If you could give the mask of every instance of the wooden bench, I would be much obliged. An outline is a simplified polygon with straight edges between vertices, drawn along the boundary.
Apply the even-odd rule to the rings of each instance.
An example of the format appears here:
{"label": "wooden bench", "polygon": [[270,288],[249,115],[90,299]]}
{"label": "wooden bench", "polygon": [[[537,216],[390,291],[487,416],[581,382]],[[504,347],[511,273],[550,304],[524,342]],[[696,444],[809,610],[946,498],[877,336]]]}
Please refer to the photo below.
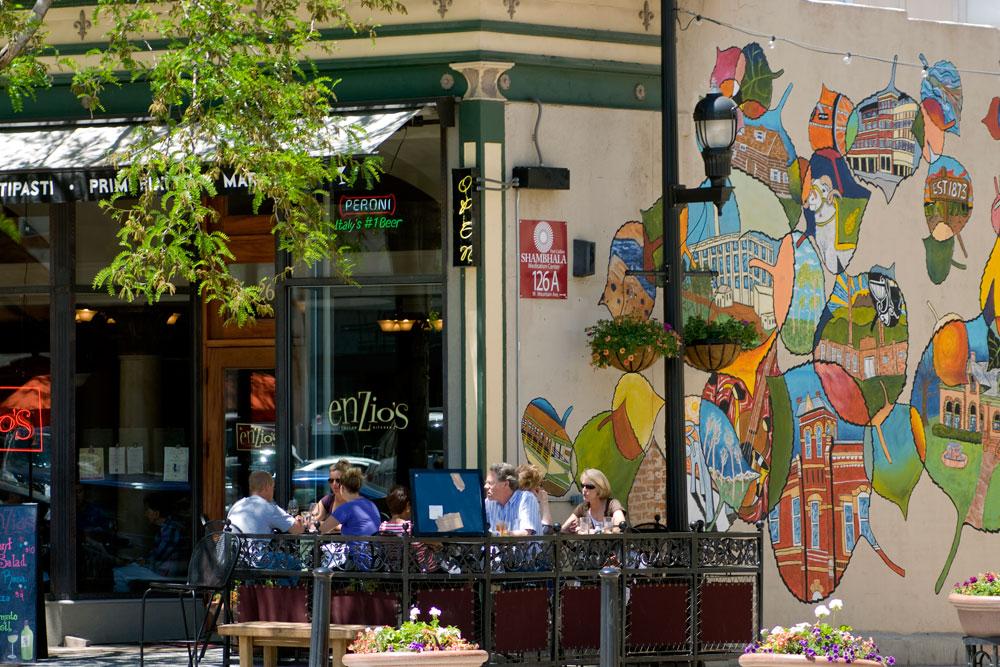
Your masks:
{"label": "wooden bench", "polygon": [[[239,667],[253,667],[254,648],[258,646],[263,648],[264,667],[277,667],[277,647],[309,647],[312,627],[310,623],[292,622],[256,621],[221,625],[216,629],[219,635],[237,637],[239,645]],[[329,644],[332,651],[332,667],[343,667],[343,656],[346,652],[347,646],[364,627],[360,625],[347,625],[329,624]]]}

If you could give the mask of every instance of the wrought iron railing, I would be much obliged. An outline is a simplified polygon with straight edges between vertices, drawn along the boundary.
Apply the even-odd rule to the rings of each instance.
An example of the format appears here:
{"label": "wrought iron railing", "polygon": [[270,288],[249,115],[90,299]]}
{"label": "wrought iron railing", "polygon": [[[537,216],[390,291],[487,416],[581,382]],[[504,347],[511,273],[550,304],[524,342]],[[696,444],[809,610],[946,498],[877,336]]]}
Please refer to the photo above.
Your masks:
{"label": "wrought iron railing", "polygon": [[[524,664],[554,666],[597,664],[601,624],[599,570],[609,563],[622,568],[617,587],[617,654],[623,664],[654,664],[732,659],[759,634],[762,609],[762,533],[627,533],[622,534],[455,538],[416,538],[401,536],[346,537],[329,535],[243,535],[244,548],[237,570],[238,616],[242,621],[261,615],[250,598],[288,594],[293,613],[309,619],[311,569],[321,567],[333,568],[331,622],[369,625],[401,622],[413,605],[427,611],[433,605],[443,610],[442,623],[458,625],[468,637],[490,652],[492,664]],[[270,593],[250,584],[280,589]]]}

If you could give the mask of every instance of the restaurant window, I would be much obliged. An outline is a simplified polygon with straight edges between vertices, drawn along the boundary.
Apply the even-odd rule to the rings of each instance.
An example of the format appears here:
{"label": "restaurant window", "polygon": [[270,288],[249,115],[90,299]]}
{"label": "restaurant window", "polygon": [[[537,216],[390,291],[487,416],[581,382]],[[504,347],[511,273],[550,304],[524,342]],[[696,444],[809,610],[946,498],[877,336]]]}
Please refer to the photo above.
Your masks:
{"label": "restaurant window", "polygon": [[[9,220],[14,229],[0,229],[0,287],[47,286],[49,283],[51,255],[48,204],[38,204],[16,205],[11,204],[2,206],[2,215]],[[16,236],[10,233],[16,229]]]}
{"label": "restaurant window", "polygon": [[[191,306],[188,295],[167,295],[152,306],[144,302],[126,303],[109,296],[88,291],[85,282],[77,289],[75,382],[77,469],[75,492],[77,507],[77,579],[79,593],[141,593],[152,579],[184,579],[191,548],[192,488],[189,475],[192,445],[193,329]],[[114,223],[93,204],[77,204],[77,281],[90,281],[95,270],[107,264],[116,247],[107,245]]]}
{"label": "restaurant window", "polygon": [[49,300],[47,295],[46,294],[0,296],[0,504],[39,503],[40,531],[38,539],[39,563],[44,581],[48,582],[50,505],[52,483],[50,411],[51,361],[49,346]]}
{"label": "restaurant window", "polygon": [[378,501],[394,483],[407,483],[410,469],[444,466],[442,341],[444,325],[441,296],[438,286],[371,286],[359,287],[298,287],[291,289],[291,384],[293,489],[299,507],[306,507],[328,493],[328,467],[343,457],[362,469],[366,481],[362,493]]}

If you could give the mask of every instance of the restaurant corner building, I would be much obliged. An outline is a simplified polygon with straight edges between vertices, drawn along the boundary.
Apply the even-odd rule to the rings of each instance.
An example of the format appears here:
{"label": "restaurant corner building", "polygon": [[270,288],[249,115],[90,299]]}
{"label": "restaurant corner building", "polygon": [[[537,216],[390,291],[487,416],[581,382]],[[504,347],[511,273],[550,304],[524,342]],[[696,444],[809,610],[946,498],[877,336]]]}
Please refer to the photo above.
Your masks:
{"label": "restaurant corner building", "polygon": [[[18,115],[5,108],[0,129],[0,202],[18,222],[21,240],[0,239],[0,410],[31,413],[31,446],[0,452],[0,491],[3,502],[40,501],[49,644],[71,634],[98,642],[134,641],[141,580],[115,581],[114,566],[147,554],[158,530],[148,515],[179,521],[187,546],[245,492],[250,470],[274,472],[279,503],[305,507],[326,492],[328,465],[345,456],[365,470],[368,493],[377,496],[421,466],[481,468],[501,460],[542,464],[557,519],[580,500],[575,480],[586,467],[605,471],[634,524],[665,516],[664,400],[686,401],[690,516],[721,530],[750,530],[761,519],[765,539],[764,623],[808,621],[811,600],[846,599],[845,621],[909,651],[901,662],[948,664],[957,625],[945,598],[949,583],[989,567],[1000,525],[1000,499],[989,485],[1000,442],[992,290],[1000,273],[990,215],[999,123],[994,79],[971,71],[995,69],[996,29],[913,20],[904,12],[798,0],[751,3],[691,0],[681,6],[735,28],[681,14],[677,50],[681,182],[696,186],[703,176],[690,113],[713,80],[742,105],[744,120],[733,160],[734,195],[721,214],[697,205],[681,213],[684,265],[717,272],[708,286],[685,282],[686,312],[723,313],[755,322],[764,342],[717,375],[686,369],[686,397],[665,396],[662,361],[638,373],[592,369],[584,328],[613,315],[662,318],[662,291],[651,276],[662,250],[659,3],[615,0],[407,2],[407,15],[383,17],[376,42],[330,30],[339,48],[318,70],[344,78],[337,89],[345,118],[367,128],[365,152],[383,156],[386,174],[372,191],[333,189],[328,202],[356,263],[353,285],[339,281],[324,263],[280,283],[274,294],[275,317],[243,329],[226,327],[187,285],[153,305],[121,302],[89,287],[117,251],[114,227],[97,203],[115,187],[106,157],[144,111],[147,97],[134,85],[115,92],[104,115],[91,119],[73,100],[64,77]],[[214,203],[236,255],[233,271],[250,280],[281,271],[266,211],[254,216],[245,184],[227,176]],[[61,53],[81,54],[102,38],[90,4],[68,1],[49,11],[47,23]],[[848,60],[753,36],[749,31],[860,54]],[[158,606],[149,627],[171,635],[172,611]]]}

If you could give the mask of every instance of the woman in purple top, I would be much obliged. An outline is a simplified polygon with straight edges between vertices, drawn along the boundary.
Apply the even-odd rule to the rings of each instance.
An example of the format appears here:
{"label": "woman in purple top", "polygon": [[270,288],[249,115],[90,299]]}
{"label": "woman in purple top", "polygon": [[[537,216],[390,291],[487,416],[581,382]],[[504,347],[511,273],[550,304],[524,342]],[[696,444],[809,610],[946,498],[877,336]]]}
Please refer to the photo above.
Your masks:
{"label": "woman in purple top", "polygon": [[331,533],[339,528],[342,535],[351,536],[365,536],[374,535],[378,530],[381,520],[380,513],[373,502],[360,496],[360,491],[363,480],[363,473],[358,467],[352,467],[341,473],[340,478],[332,483],[340,492],[344,499],[320,525],[320,533]]}

